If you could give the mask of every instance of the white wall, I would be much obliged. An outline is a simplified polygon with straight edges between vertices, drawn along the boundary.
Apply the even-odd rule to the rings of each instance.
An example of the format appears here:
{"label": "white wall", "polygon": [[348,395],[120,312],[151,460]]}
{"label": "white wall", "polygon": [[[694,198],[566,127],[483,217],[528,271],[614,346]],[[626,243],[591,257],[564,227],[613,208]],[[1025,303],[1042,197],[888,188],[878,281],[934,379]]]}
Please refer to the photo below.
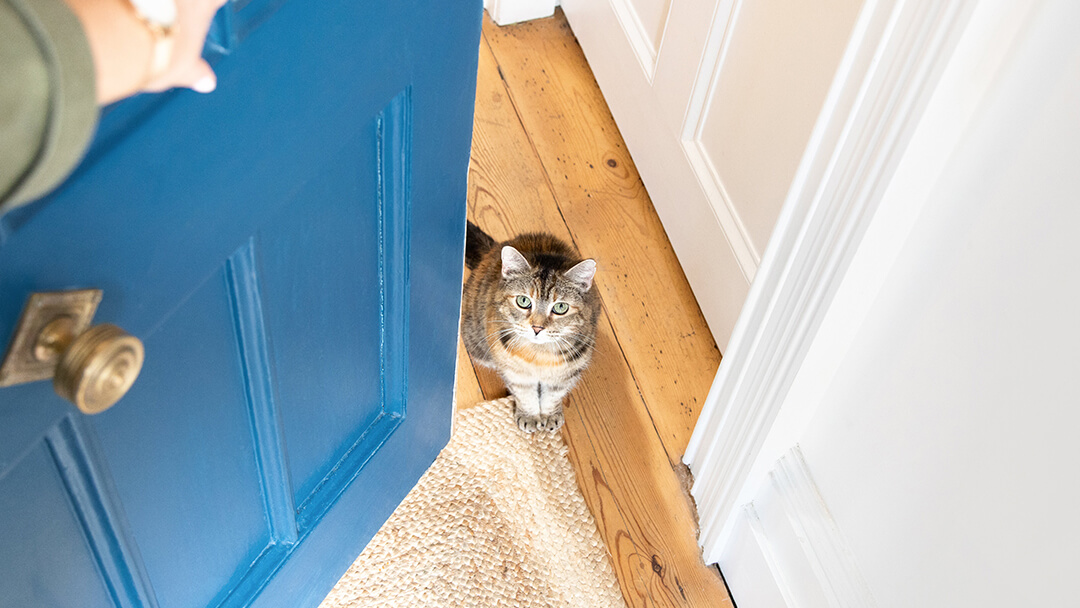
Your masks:
{"label": "white wall", "polygon": [[1080,191],[1080,42],[1063,32],[1079,24],[1061,18],[1035,22],[1018,52],[936,187],[799,445],[822,497],[880,606],[1077,606],[1076,569],[1080,564],[1080,440]]}

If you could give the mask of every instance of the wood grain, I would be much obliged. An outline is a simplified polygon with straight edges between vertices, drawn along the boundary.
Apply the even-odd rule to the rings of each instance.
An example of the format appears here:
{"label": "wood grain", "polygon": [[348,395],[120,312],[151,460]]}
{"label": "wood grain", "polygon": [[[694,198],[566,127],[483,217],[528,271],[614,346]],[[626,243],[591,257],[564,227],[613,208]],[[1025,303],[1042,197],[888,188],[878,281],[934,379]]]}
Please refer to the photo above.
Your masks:
{"label": "wood grain", "polygon": [[575,38],[560,11],[554,17],[501,28],[485,19],[483,33],[500,67],[513,104],[541,162],[563,218],[582,254],[599,259],[598,283],[618,340],[673,466],[679,465],[721,357],[636,169]]}
{"label": "wood grain", "polygon": [[[618,332],[636,332],[640,328],[620,327],[604,311],[596,356],[580,385],[571,394],[566,404],[567,423],[563,431],[581,488],[613,558],[623,594],[629,606],[731,606],[718,571],[703,564],[696,544],[694,515],[669,460],[669,454],[654,423],[649,403],[630,368]],[[531,132],[527,132],[506,86],[509,79],[486,42],[481,42],[476,115],[469,185],[469,217],[499,240],[521,232],[543,230],[580,244],[577,232],[567,224],[549,172],[536,151]],[[486,399],[507,394],[494,372],[475,365],[473,370],[460,371],[475,378]],[[620,301],[623,282],[605,274],[596,278],[607,308]],[[660,274],[652,276],[655,291],[665,291],[673,278]],[[672,302],[671,306],[697,308],[692,299]],[[567,157],[581,155],[580,150],[566,149]],[[616,231],[610,232],[607,240],[624,238]],[[676,279],[685,282],[679,270]]]}
{"label": "wood grain", "polygon": [[469,408],[485,400],[471,362],[462,342],[459,336],[457,355],[456,371],[455,394],[454,402],[455,412]]}
{"label": "wood grain", "polygon": [[497,240],[503,240],[522,232],[545,231],[567,240],[572,239],[560,213],[543,168],[521,123],[501,77],[498,65],[486,42],[481,40],[476,110],[468,185],[468,217]]}
{"label": "wood grain", "polygon": [[702,564],[696,540],[696,519],[690,503],[686,500],[679,480],[667,464],[664,448],[656,434],[625,360],[614,344],[614,334],[609,319],[603,319],[598,337],[599,351],[581,385],[571,394],[567,404],[567,423],[564,431],[580,486],[594,514],[616,510],[622,521],[600,523],[621,580],[625,597],[629,606],[725,606],[730,601],[717,571]]}

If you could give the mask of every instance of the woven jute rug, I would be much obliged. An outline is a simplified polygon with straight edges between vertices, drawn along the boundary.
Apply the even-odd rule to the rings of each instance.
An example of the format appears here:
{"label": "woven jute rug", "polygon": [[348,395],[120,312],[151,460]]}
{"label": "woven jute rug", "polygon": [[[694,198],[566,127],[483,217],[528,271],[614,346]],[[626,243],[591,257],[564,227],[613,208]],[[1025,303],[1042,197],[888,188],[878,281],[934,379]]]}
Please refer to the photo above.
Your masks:
{"label": "woven jute rug", "polygon": [[512,401],[508,398],[483,403],[459,413],[453,438],[426,473],[323,602],[320,608],[371,607],[415,608],[476,607],[626,608],[607,551],[576,483],[561,433],[522,434],[513,422]]}

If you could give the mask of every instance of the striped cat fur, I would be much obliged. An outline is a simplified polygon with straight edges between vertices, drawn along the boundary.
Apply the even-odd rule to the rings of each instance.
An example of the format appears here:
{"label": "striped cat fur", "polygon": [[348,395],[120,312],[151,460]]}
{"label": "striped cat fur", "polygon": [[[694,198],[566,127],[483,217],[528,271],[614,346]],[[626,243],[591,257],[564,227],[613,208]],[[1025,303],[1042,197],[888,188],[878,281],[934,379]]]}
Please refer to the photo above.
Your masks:
{"label": "striped cat fur", "polygon": [[515,422],[524,432],[553,431],[563,426],[562,400],[579,379],[593,355],[600,304],[593,281],[597,266],[593,259],[582,259],[572,247],[550,234],[529,232],[499,244],[470,221],[467,228],[466,263],[471,272],[463,290],[462,335],[465,346],[474,361],[496,370],[515,399]]}

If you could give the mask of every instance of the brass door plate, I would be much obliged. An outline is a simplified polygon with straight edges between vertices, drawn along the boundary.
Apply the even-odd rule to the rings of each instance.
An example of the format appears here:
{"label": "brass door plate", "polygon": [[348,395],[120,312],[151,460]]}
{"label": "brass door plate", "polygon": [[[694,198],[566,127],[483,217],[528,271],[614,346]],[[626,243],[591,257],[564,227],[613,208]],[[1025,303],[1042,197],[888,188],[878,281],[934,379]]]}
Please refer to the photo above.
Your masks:
{"label": "brass door plate", "polygon": [[72,318],[74,336],[88,330],[102,297],[102,289],[90,289],[63,292],[41,292],[31,294],[24,308],[0,368],[0,387],[9,386],[52,378],[56,370],[57,360],[41,360],[34,354],[38,338],[47,324],[60,317]]}

